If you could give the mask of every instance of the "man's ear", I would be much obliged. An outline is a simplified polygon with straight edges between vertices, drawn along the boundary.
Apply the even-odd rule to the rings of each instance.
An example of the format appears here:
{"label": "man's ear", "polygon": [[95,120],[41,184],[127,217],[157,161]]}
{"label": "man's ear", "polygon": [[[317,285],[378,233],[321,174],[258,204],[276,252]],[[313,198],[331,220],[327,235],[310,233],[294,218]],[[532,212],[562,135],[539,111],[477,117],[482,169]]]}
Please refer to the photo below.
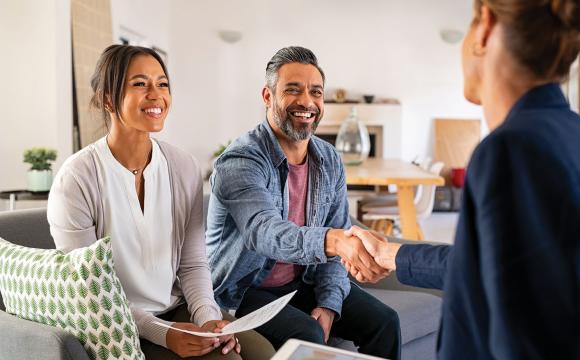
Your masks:
{"label": "man's ear", "polygon": [[481,45],[482,50],[486,48],[488,40],[494,27],[496,26],[497,20],[495,14],[490,10],[488,6],[482,4],[481,11],[481,16],[477,29],[475,36],[476,42]]}
{"label": "man's ear", "polygon": [[270,108],[272,105],[272,99],[273,97],[271,91],[268,86],[264,86],[262,90],[262,96],[264,103],[267,108]]}

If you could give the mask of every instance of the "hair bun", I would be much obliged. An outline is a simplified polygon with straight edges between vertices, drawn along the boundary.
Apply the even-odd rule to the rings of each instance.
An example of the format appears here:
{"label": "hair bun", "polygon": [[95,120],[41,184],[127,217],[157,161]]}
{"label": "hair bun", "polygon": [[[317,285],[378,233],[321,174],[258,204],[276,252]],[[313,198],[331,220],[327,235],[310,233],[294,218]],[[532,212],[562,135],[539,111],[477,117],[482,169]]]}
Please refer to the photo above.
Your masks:
{"label": "hair bun", "polygon": [[553,13],[563,24],[566,28],[572,30],[576,31],[580,31],[580,0],[550,0],[551,5],[551,9]]}

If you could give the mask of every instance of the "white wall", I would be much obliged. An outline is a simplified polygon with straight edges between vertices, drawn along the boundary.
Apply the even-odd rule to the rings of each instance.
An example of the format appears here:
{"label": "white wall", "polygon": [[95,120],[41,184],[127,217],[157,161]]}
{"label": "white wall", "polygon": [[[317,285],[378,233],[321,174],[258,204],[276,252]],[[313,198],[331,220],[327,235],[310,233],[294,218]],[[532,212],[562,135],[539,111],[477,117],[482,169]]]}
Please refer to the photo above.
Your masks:
{"label": "white wall", "polygon": [[145,41],[142,46],[154,46],[168,52],[170,35],[171,10],[167,7],[172,3],[168,2],[161,2],[157,0],[111,0],[111,9],[113,32],[113,39],[116,44],[121,33],[121,27],[131,30],[144,37]]}
{"label": "white wall", "polygon": [[72,151],[72,117],[70,23],[70,5],[68,1],[0,0],[0,42],[2,46],[2,56],[0,56],[0,66],[2,70],[2,86],[0,86],[0,106],[2,113],[0,120],[0,190],[21,189],[26,186],[26,173],[28,166],[22,162],[24,150],[31,147],[42,146],[57,148],[58,154],[55,170]]}
{"label": "white wall", "polygon": [[[380,97],[394,97],[402,102],[403,141],[402,156],[409,159],[418,154],[430,153],[432,149],[432,119],[437,117],[482,118],[481,110],[463,100],[460,54],[460,44],[450,45],[443,42],[438,35],[441,28],[467,29],[471,16],[471,2],[463,0],[428,1],[424,0],[369,0],[361,1],[329,0],[284,2],[265,0],[238,1],[232,0],[172,1],[170,61],[174,99],[173,108],[164,135],[174,143],[193,153],[203,162],[208,162],[211,153],[218,145],[238,136],[264,118],[260,95],[266,62],[279,48],[290,45],[301,45],[314,50],[327,76],[327,91],[341,87],[354,94],[372,93]],[[237,44],[227,44],[219,39],[217,32],[223,29],[232,29],[243,32],[243,39]]]}

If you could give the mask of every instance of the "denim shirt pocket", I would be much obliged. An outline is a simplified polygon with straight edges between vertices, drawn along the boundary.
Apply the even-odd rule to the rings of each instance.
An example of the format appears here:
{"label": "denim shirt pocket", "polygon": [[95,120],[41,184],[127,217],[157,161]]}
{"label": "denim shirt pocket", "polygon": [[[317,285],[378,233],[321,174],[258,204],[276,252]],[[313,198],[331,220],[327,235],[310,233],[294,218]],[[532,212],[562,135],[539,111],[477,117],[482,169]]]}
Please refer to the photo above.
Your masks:
{"label": "denim shirt pocket", "polygon": [[318,197],[313,204],[313,209],[311,209],[311,220],[309,226],[324,226],[326,222],[326,219],[329,213],[330,207],[332,206],[333,198],[332,194],[328,193],[321,193]]}

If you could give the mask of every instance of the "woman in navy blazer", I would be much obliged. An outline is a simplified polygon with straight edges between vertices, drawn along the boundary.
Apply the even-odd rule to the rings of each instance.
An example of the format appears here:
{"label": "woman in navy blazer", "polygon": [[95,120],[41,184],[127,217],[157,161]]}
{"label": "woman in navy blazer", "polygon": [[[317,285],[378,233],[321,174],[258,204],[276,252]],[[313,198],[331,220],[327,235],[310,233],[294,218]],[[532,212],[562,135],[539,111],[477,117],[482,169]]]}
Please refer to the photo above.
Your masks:
{"label": "woman in navy blazer", "polygon": [[[395,270],[400,281],[411,285],[444,289],[442,320],[437,349],[439,359],[580,359],[580,116],[571,111],[558,83],[567,76],[571,64],[578,56],[580,45],[580,0],[475,0],[474,20],[464,41],[462,54],[466,99],[482,106],[490,133],[475,150],[468,168],[463,201],[454,246],[406,245],[387,243],[374,234],[354,227],[351,231],[361,238],[377,263],[390,270]],[[358,271],[347,264],[353,275],[364,281]]]}

